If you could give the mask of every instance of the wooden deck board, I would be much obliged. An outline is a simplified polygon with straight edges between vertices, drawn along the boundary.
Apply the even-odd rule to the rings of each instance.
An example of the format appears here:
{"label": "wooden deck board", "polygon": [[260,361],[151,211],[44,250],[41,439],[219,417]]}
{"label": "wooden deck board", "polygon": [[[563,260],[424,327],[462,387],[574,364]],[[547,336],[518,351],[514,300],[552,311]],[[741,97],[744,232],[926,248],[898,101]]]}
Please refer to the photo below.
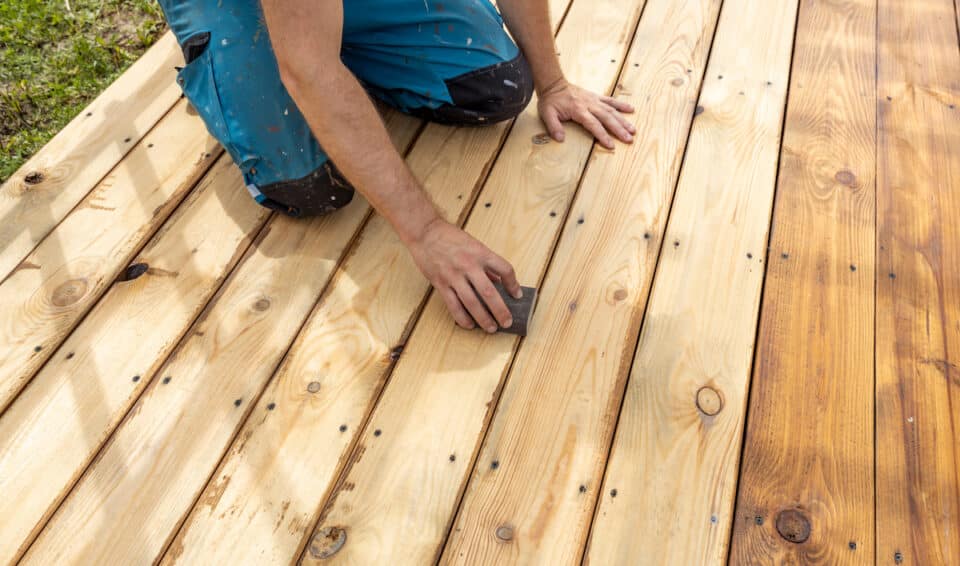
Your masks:
{"label": "wooden deck board", "polygon": [[876,543],[878,563],[891,563],[898,556],[903,564],[960,564],[960,487],[958,483],[960,392],[960,202],[960,60],[952,2],[941,0],[907,3],[879,0],[877,233],[876,416]]}
{"label": "wooden deck board", "polygon": [[182,64],[182,57],[172,34],[168,32],[149,50],[47,144],[0,186],[0,282],[4,279],[58,224],[96,185],[119,162],[127,155],[180,98],[180,91],[173,80],[174,66]]}
{"label": "wooden deck board", "polygon": [[[139,277],[113,286],[0,420],[0,490],[13,495],[0,500],[0,515],[11,518],[3,532],[4,547],[27,543],[24,536],[34,525],[42,526],[67,494],[156,373],[159,367],[249,244],[268,214],[244,205],[241,176],[228,157],[222,158],[213,168],[165,227],[137,257],[137,261],[151,267]],[[126,338],[120,344],[114,341],[118,335]]]}
{"label": "wooden deck board", "polygon": [[[158,557],[182,518],[193,505],[235,433],[278,364],[369,211],[364,199],[356,199],[340,214],[298,223],[275,215],[267,227],[167,363],[156,374],[171,378],[168,384],[155,378],[98,458],[81,479],[28,554],[25,563],[44,564],[55,562],[98,564],[132,564]],[[401,152],[405,151],[416,135],[419,121],[394,113],[392,133]],[[88,541],[83,545],[73,543],[73,536]],[[108,517],[101,514],[104,505],[112,510]],[[226,219],[231,214],[207,212]],[[235,192],[238,182],[230,183]]]}
{"label": "wooden deck board", "polygon": [[160,226],[222,151],[200,121],[188,114],[188,104],[182,100],[161,123],[117,165],[57,227],[55,231],[41,242],[0,286],[0,312],[5,313],[0,328],[0,411],[3,411],[127,265],[129,260]]}
{"label": "wooden deck board", "polygon": [[866,564],[874,560],[872,439],[873,399],[875,88],[876,4],[870,0],[843,0],[832,2],[808,2],[801,4],[772,235],[741,476],[731,561],[735,563],[824,561],[831,564]]}
{"label": "wooden deck board", "polygon": [[[316,542],[322,540],[322,532],[331,526],[345,528],[353,537],[341,551],[344,561],[360,564],[393,560],[398,563],[420,564],[432,561],[440,553],[496,393],[513,354],[517,339],[507,335],[488,336],[478,331],[465,331],[441,322],[448,317],[439,297],[434,293],[415,328],[364,433],[362,444],[352,457],[344,477],[326,504],[303,563],[319,563]],[[519,118],[465,228],[513,262],[522,283],[539,281],[573,194],[580,179],[592,141],[580,131],[570,131],[564,143],[534,143],[544,130],[533,106]],[[599,5],[575,2],[557,39],[559,52],[572,79],[600,91],[612,91],[630,41],[642,0],[608,0]],[[402,521],[407,509],[419,509],[417,522]]]}
{"label": "wooden deck board", "polygon": [[[480,129],[427,126],[406,159],[443,212],[516,263],[524,284],[542,281],[542,299],[526,339],[457,330],[385,221],[360,199],[334,217],[300,222],[278,217],[250,202],[234,168],[179,97],[171,68],[181,57],[169,34],[0,189],[0,563],[258,563],[312,562],[332,531],[347,537],[331,561],[369,563],[767,563],[960,564],[960,223],[960,50],[956,1],[868,0],[550,0],[561,57],[572,78],[636,103],[634,146],[592,151],[589,138],[572,126],[564,145],[545,140],[533,105],[515,123]],[[129,263],[151,266],[138,280],[115,283]],[[403,118],[391,130],[409,141],[414,122]],[[803,518],[812,520],[809,540],[787,541],[802,532]],[[773,208],[769,260],[763,250]]]}

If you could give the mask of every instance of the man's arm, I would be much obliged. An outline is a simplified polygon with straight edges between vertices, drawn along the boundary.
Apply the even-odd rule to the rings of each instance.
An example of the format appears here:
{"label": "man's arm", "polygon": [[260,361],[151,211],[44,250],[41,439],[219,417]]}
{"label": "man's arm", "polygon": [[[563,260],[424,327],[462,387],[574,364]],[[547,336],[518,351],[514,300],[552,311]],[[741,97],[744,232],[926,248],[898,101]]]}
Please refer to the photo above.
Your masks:
{"label": "man's arm", "polygon": [[507,262],[461,230],[443,220],[392,144],[380,117],[362,86],[340,60],[343,20],[342,0],[262,0],[262,6],[283,82],[323,148],[344,175],[375,209],[391,223],[425,275],[441,295],[458,324],[472,329],[474,320],[489,332],[512,324],[509,311],[490,280],[501,280],[508,291],[519,298],[521,292],[512,267]]}
{"label": "man's arm", "polygon": [[636,129],[619,112],[634,112],[631,105],[608,96],[600,96],[567,82],[564,77],[556,51],[550,18],[548,0],[498,0],[498,6],[510,31],[530,64],[539,98],[538,102],[540,114],[552,137],[561,143],[565,137],[562,121],[572,120],[581,124],[604,146],[612,150],[614,146],[613,136],[625,142],[631,142]]}

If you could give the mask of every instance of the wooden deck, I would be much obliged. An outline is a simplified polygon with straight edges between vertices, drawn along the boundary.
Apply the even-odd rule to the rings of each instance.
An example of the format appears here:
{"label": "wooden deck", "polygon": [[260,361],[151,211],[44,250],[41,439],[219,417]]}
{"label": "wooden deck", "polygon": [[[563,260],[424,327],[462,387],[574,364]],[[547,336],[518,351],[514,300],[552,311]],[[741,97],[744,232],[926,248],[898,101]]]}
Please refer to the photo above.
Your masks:
{"label": "wooden deck", "polygon": [[759,564],[766,563],[960,565],[960,49],[954,0],[552,0],[559,52],[570,79],[636,104],[637,141],[607,152],[576,128],[561,145],[548,140],[533,105],[514,122],[481,129],[455,129],[388,114],[393,140],[443,212],[513,262],[523,284],[539,286],[542,296],[527,338],[458,330],[385,221],[359,197],[336,215],[304,222],[280,217],[251,203],[238,172],[182,98],[172,78],[180,53],[168,35],[0,189],[0,563],[48,564],[425,563]]}

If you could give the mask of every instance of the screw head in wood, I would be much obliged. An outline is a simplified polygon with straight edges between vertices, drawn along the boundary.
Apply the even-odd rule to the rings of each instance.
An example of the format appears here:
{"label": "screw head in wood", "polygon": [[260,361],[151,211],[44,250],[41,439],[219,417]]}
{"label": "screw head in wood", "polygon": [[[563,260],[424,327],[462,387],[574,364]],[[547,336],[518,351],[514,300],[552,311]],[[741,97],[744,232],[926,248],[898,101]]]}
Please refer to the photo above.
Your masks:
{"label": "screw head in wood", "polygon": [[776,528],[781,537],[788,541],[798,544],[800,544],[808,540],[811,532],[811,524],[809,518],[801,511],[797,509],[787,509],[782,511],[777,515],[776,522]]}
{"label": "screw head in wood", "polygon": [[502,541],[507,542],[511,541],[514,536],[514,530],[511,526],[507,525],[502,525],[496,529],[495,533],[497,538]]}
{"label": "screw head in wood", "polygon": [[316,531],[310,542],[309,549],[310,555],[317,559],[326,559],[336,554],[342,548],[346,541],[347,537],[346,530],[340,527],[333,526],[324,528]]}
{"label": "screw head in wood", "polygon": [[127,267],[123,274],[117,280],[123,282],[130,281],[138,278],[148,271],[149,267],[148,263],[136,263]]}
{"label": "screw head in wood", "polygon": [[715,416],[723,409],[723,401],[720,393],[708,386],[704,386],[699,389],[696,395],[696,405],[699,411],[705,415],[710,416]]}

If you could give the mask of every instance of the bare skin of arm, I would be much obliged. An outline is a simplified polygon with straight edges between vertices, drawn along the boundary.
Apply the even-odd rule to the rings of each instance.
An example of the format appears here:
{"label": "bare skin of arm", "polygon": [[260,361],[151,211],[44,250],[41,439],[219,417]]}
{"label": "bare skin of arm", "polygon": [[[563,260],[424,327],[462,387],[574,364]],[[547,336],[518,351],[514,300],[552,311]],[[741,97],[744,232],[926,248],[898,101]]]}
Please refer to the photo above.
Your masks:
{"label": "bare skin of arm", "polygon": [[[440,295],[459,326],[473,329],[474,321],[490,333],[512,324],[510,312],[492,284],[500,280],[509,293],[519,298],[521,291],[512,266],[477,240],[442,218],[393,145],[378,113],[359,82],[340,60],[343,19],[342,0],[262,0],[262,6],[284,85],[297,104],[324,150],[354,187],[391,224],[412,254],[414,261]],[[604,144],[609,135],[602,125],[594,132],[593,123],[585,123],[588,112],[598,124],[606,124],[592,112],[607,112],[604,99],[567,83],[558,69],[546,0],[501,0],[500,5],[510,4],[508,24],[531,63],[540,98],[540,111],[553,137],[562,142],[563,132],[560,120],[572,119],[582,123]]]}

